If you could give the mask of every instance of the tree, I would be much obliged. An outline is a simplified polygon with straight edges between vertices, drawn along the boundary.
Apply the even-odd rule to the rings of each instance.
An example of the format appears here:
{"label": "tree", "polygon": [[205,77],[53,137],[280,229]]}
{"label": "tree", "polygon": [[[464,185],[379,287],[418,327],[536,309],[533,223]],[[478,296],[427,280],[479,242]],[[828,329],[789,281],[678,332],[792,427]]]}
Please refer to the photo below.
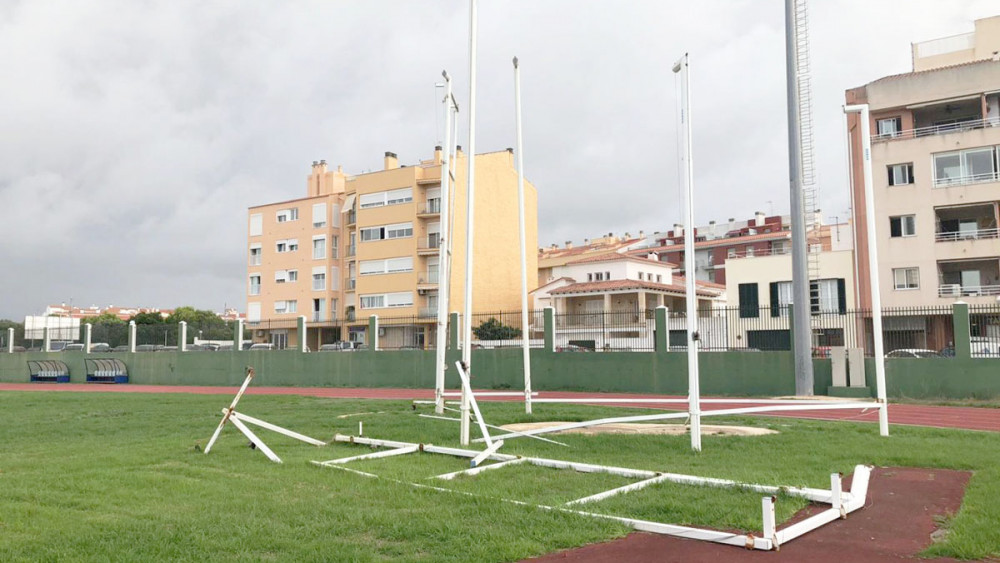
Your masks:
{"label": "tree", "polygon": [[116,315],[108,312],[105,312],[93,317],[86,317],[80,320],[82,323],[95,325],[106,324],[125,324],[125,322]]}
{"label": "tree", "polygon": [[520,329],[510,326],[504,325],[495,318],[492,317],[471,330],[479,340],[505,340],[520,337],[521,333]]}
{"label": "tree", "polygon": [[167,323],[176,324],[182,321],[186,322],[189,326],[193,325],[197,325],[205,327],[220,327],[226,324],[216,313],[206,310],[199,310],[189,306],[181,306],[174,309],[174,311],[166,320]]}
{"label": "tree", "polygon": [[137,325],[164,324],[164,317],[159,312],[150,312],[148,313],[139,313],[131,317],[130,320],[135,322]]}

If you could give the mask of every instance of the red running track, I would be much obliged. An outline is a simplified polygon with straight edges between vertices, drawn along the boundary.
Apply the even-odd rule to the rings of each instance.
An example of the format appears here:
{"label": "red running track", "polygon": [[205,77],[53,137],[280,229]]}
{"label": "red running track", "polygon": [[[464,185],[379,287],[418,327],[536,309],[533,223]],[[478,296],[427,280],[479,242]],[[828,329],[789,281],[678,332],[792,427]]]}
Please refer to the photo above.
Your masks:
{"label": "red running track", "polygon": [[[902,425],[1000,432],[1000,408],[954,407],[889,403],[889,425]],[[239,387],[205,386],[190,386],[32,383],[0,383],[0,391],[42,391],[152,393],[178,393],[234,395]],[[433,391],[429,389],[370,388],[252,387],[246,391],[251,395],[294,395],[331,398],[375,399],[396,400],[433,399]],[[796,418],[827,420],[848,420],[864,422],[877,422],[877,409],[862,412],[855,410],[825,410],[767,413],[767,416],[782,416]],[[587,398],[684,398],[675,396],[609,393],[557,392],[543,392],[539,395],[548,398],[574,398],[585,404]],[[744,403],[702,404],[702,410],[710,410],[761,406],[748,398]],[[521,401],[518,397],[484,397],[479,401]],[[605,406],[656,408],[647,403],[626,403]],[[675,410],[685,410],[685,405],[668,405]]]}

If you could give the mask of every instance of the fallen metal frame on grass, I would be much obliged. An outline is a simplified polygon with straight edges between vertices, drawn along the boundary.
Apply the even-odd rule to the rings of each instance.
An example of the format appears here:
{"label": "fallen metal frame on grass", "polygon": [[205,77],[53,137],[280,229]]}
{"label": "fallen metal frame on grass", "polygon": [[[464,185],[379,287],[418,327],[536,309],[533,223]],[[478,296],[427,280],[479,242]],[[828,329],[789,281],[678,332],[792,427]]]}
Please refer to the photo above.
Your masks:
{"label": "fallen metal frame on grass", "polygon": [[223,417],[205,448],[203,453],[208,454],[228,422],[232,422],[234,426],[248,438],[253,446],[261,451],[269,459],[277,464],[283,461],[246,425],[248,424],[263,428],[315,446],[326,446],[325,442],[307,436],[236,411],[236,407],[255,376],[255,370],[248,366],[245,380],[228,408],[222,408]]}
{"label": "fallen metal frame on grass", "polygon": [[[424,489],[482,498],[473,493],[389,478],[344,467],[348,462],[404,455],[419,452],[496,461],[489,465],[478,465],[466,470],[438,475],[433,479],[450,480],[460,476],[473,476],[485,471],[523,464],[589,473],[603,473],[641,480],[631,484],[567,502],[560,506],[551,506],[501,498],[497,501],[620,522],[637,530],[762,550],[778,550],[781,545],[865,506],[871,468],[863,465],[856,465],[851,492],[843,492],[840,473],[831,474],[831,489],[775,486],[696,476],[533,457],[500,454],[490,450],[482,451],[337,434],[333,441],[387,449],[373,453],[312,463],[318,466],[337,468],[371,478],[377,478]],[[662,482],[760,492],[769,495],[762,499],[762,532],[759,537],[751,533],[739,534],[650,521],[584,511],[572,507],[632,492]],[[830,508],[779,530],[776,525],[774,507],[778,494],[803,498],[820,504],[829,504]]]}

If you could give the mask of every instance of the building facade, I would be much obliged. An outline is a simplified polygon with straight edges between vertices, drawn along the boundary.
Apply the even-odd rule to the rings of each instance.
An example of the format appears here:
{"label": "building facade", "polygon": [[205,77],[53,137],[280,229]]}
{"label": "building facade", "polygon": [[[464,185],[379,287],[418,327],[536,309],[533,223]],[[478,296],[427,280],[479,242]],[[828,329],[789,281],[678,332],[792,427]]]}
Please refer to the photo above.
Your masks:
{"label": "building facade", "polygon": [[[858,113],[849,115],[852,191],[858,258],[858,306],[871,307],[867,243],[874,236],[879,260],[879,286],[882,305],[886,307],[950,305],[958,300],[976,304],[995,303],[1000,295],[1000,241],[998,237],[1000,184],[1000,16],[975,21],[975,32],[912,44],[913,71],[885,77],[846,92],[847,104],[869,104],[870,113],[874,199],[866,208],[863,178],[861,133]],[[875,233],[868,232],[865,214],[869,206],[874,212]]]}
{"label": "building facade", "polygon": [[[339,170],[328,171],[325,162],[315,163],[307,181],[307,198],[249,208],[248,224],[248,322],[257,341],[270,341],[281,347],[298,343],[296,319],[305,315],[310,332],[307,342],[310,347],[341,340],[366,341],[369,316],[380,316],[379,341],[386,347],[423,347],[433,345],[439,295],[442,218],[448,216],[441,204],[441,150],[437,147],[433,158],[410,166],[400,165],[396,154],[386,152],[383,170],[350,176]],[[520,263],[517,182],[512,150],[477,155],[473,279],[473,310],[499,309],[514,310],[520,308]],[[454,214],[451,228],[453,265],[450,279],[450,310],[461,311],[464,307],[466,208],[466,154],[459,152],[455,168]],[[537,248],[537,196],[533,185],[525,181],[526,245],[532,249]],[[526,258],[530,281],[537,268],[537,256],[531,251]]]}

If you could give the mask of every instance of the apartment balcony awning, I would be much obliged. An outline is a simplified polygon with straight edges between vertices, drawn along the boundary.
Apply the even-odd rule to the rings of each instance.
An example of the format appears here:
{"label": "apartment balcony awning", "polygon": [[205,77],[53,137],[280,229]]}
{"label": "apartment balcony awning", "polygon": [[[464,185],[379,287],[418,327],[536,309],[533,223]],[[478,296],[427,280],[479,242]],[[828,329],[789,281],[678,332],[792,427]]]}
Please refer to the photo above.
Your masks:
{"label": "apartment balcony awning", "polygon": [[357,194],[356,193],[352,193],[347,196],[341,210],[342,213],[346,213],[352,210],[354,206],[355,199]]}

